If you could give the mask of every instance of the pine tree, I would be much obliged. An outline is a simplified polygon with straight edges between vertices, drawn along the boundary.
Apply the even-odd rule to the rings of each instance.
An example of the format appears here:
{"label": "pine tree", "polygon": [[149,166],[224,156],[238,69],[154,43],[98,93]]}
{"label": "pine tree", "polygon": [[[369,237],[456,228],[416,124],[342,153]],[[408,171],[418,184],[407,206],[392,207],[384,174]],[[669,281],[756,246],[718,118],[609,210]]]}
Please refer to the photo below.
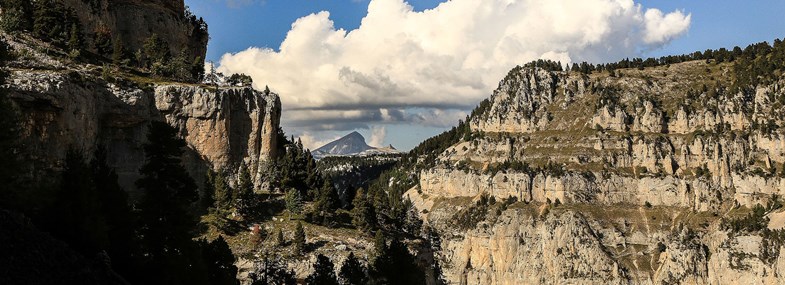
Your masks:
{"label": "pine tree", "polygon": [[314,270],[306,279],[306,284],[311,285],[339,285],[334,271],[334,265],[331,260],[327,257],[321,254],[319,254],[316,261],[313,266]]}
{"label": "pine tree", "polygon": [[190,178],[182,165],[181,156],[186,145],[185,141],[177,137],[177,131],[163,122],[152,122],[149,127],[147,137],[148,141],[144,146],[146,162],[140,170],[141,178],[136,182],[136,186],[143,191],[144,195],[140,203],[141,241],[145,258],[145,283],[155,284],[176,283],[187,283],[200,279],[199,274],[193,274],[201,268],[198,245],[191,239],[190,231],[196,227],[195,219],[190,216],[188,208],[198,198],[195,182]]}
{"label": "pine tree", "polygon": [[354,208],[351,210],[352,220],[352,224],[359,230],[363,231],[367,231],[373,228],[376,217],[373,206],[369,201],[364,189],[360,188],[357,192],[352,202]]}
{"label": "pine tree", "polygon": [[33,35],[40,39],[47,41],[53,41],[55,37],[65,33],[62,24],[63,19],[59,19],[56,11],[55,10],[59,3],[52,0],[40,0],[35,2],[34,7],[34,12]]}
{"label": "pine tree", "polygon": [[152,73],[158,76],[165,76],[169,74],[168,65],[171,55],[168,43],[162,39],[156,34],[152,34],[144,43],[142,48],[143,62],[139,62],[145,67],[150,68]]}
{"label": "pine tree", "polygon": [[181,50],[179,54],[171,60],[169,62],[169,67],[171,70],[171,75],[174,79],[185,82],[193,82],[194,80],[193,76],[192,63],[189,58],[188,51],[186,50]]}
{"label": "pine tree", "polygon": [[92,173],[92,178],[97,188],[101,205],[101,211],[107,226],[106,233],[109,240],[107,251],[112,261],[113,268],[124,276],[131,276],[138,266],[138,258],[140,254],[138,246],[139,242],[135,232],[138,227],[136,217],[128,203],[128,193],[119,185],[117,173],[108,165],[106,150],[102,147],[98,147],[91,163]]}
{"label": "pine tree", "polygon": [[410,253],[405,245],[396,239],[392,239],[388,246],[382,232],[378,230],[374,242],[375,250],[370,273],[371,277],[376,283],[389,284],[425,284],[425,274],[423,270],[417,266],[416,258]]}
{"label": "pine tree", "polygon": [[388,248],[387,244],[386,239],[382,231],[377,231],[374,238],[374,249],[373,256],[374,264],[381,258],[385,258],[389,255],[388,252]]}
{"label": "pine tree", "polygon": [[123,66],[128,65],[128,53],[122,41],[119,37],[115,37],[112,41],[112,63],[118,66]]}
{"label": "pine tree", "polygon": [[301,213],[302,209],[302,198],[300,192],[294,189],[289,189],[291,190],[286,191],[284,199],[287,210],[290,212],[290,220],[291,218],[291,213],[296,215]]}
{"label": "pine tree", "polygon": [[296,253],[300,254],[304,252],[306,244],[306,235],[303,227],[301,222],[298,222],[295,228],[295,230],[293,239],[294,249]]}
{"label": "pine tree", "polygon": [[3,17],[0,17],[0,27],[5,31],[10,33],[29,29],[32,21],[30,12],[32,12],[31,3],[29,0],[6,0],[3,4]]}
{"label": "pine tree", "polygon": [[206,84],[212,85],[217,87],[220,83],[220,77],[215,68],[215,64],[211,61],[209,63],[209,70],[207,70],[205,76],[205,80],[204,80]]}
{"label": "pine tree", "polygon": [[240,284],[236,277],[238,269],[234,264],[235,258],[227,243],[221,235],[218,238],[208,243],[203,240],[200,242],[202,250],[202,255],[207,266],[207,284],[216,285],[238,285]]}
{"label": "pine tree", "polygon": [[94,48],[99,55],[106,57],[113,56],[114,49],[113,48],[113,44],[112,33],[108,28],[104,26],[99,26],[96,30],[94,34],[94,38],[93,40],[94,44]]}
{"label": "pine tree", "polygon": [[191,63],[191,70],[190,68],[191,75],[191,79],[195,82],[199,82],[205,77],[204,61],[201,56],[196,56]]}
{"label": "pine tree", "polygon": [[278,229],[277,235],[276,242],[278,246],[284,246],[286,245],[286,241],[282,231],[281,229]]}
{"label": "pine tree", "polygon": [[224,171],[213,172],[211,182],[212,182],[213,196],[215,208],[221,211],[228,211],[232,206],[234,196],[232,192],[233,192],[229,185],[228,180]]}
{"label": "pine tree", "polygon": [[205,194],[207,197],[204,198],[209,211],[211,224],[217,228],[223,230],[227,229],[227,217],[231,211],[231,208],[233,204],[233,194],[224,171],[215,172],[211,170],[207,174]]}
{"label": "pine tree", "polygon": [[332,220],[334,211],[340,207],[340,200],[337,191],[334,186],[331,179],[327,178],[324,183],[314,204],[314,215],[317,220],[324,225],[334,224],[332,223],[336,222]]}
{"label": "pine tree", "polygon": [[236,194],[235,200],[237,201],[237,207],[239,212],[242,216],[247,217],[251,215],[253,211],[258,205],[258,199],[254,193],[254,185],[250,173],[244,163],[239,170],[237,188],[235,192]]}
{"label": "pine tree", "polygon": [[71,148],[67,154],[59,190],[52,208],[48,212],[46,221],[50,223],[47,227],[53,235],[65,241],[80,252],[86,255],[90,256],[108,247],[107,225],[102,212],[101,201],[93,176],[92,171],[81,152]]}
{"label": "pine tree", "polygon": [[339,277],[341,281],[340,283],[344,285],[363,285],[368,283],[367,271],[365,267],[360,262],[352,252],[347,258],[344,262],[340,269]]}

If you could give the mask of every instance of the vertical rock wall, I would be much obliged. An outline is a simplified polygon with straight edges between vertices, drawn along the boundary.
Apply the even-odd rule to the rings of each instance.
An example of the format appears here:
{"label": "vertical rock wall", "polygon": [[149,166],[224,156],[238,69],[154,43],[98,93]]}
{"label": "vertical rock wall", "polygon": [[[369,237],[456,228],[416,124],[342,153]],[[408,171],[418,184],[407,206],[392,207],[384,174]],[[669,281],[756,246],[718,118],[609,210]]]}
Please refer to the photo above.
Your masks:
{"label": "vertical rock wall", "polygon": [[242,163],[247,165],[252,173],[256,173],[261,163],[275,156],[276,133],[280,118],[280,101],[277,95],[261,93],[250,88],[208,88],[203,86],[179,84],[159,85],[152,88],[139,88],[130,83],[109,83],[99,78],[76,72],[18,71],[12,73],[10,80],[11,97],[18,106],[22,114],[23,140],[30,177],[45,177],[56,174],[63,166],[63,159],[69,149],[77,149],[90,158],[98,146],[106,148],[110,165],[116,168],[122,186],[130,192],[132,197],[138,197],[133,183],[138,177],[138,170],[144,163],[143,145],[146,141],[147,126],[150,121],[164,120],[177,129],[189,146],[183,160],[190,175],[200,182],[209,168],[236,171]]}

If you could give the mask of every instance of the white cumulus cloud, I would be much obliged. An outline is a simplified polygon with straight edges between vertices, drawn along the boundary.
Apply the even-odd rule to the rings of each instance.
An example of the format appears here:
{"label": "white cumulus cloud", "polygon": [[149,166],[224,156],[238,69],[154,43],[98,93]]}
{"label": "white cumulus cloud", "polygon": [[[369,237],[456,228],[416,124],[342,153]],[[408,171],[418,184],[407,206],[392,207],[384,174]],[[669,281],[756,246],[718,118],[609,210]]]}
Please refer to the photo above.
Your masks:
{"label": "white cumulus cloud", "polygon": [[371,130],[372,134],[369,143],[370,146],[379,147],[384,146],[384,141],[386,137],[387,133],[386,127],[382,126],[375,126],[371,128]]}
{"label": "white cumulus cloud", "polygon": [[285,109],[283,121],[285,126],[300,128],[304,131],[345,130],[387,123],[427,123],[435,120],[421,120],[439,113],[454,116],[439,121],[453,122],[490,93],[510,68],[539,58],[556,60],[566,63],[579,61],[604,62],[637,56],[642,52],[663,46],[687,31],[690,25],[690,15],[680,11],[666,13],[654,8],[646,9],[632,0],[454,0],[445,2],[432,9],[417,12],[403,0],[370,0],[366,14],[358,28],[350,31],[335,28],[329,12],[321,12],[305,16],[296,20],[278,50],[254,47],[222,57],[219,70],[225,74],[244,73],[252,76],[258,89],[267,85],[280,95]]}

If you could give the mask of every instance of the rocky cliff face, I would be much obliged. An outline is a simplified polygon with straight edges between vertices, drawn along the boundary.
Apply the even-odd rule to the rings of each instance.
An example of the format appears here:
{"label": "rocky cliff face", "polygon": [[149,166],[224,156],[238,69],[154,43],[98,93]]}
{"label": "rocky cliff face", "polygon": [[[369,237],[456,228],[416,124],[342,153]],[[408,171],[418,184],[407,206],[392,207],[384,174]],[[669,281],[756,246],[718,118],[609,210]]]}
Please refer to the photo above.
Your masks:
{"label": "rocky cliff face", "polygon": [[[655,283],[720,284],[735,282],[781,283],[780,242],[759,231],[732,231],[720,221],[741,217],[757,204],[765,205],[785,192],[783,112],[785,77],[747,90],[730,88],[732,65],[695,61],[641,70],[624,69],[616,77],[603,72],[589,75],[520,67],[511,71],[488,101],[480,105],[468,123],[472,133],[439,155],[435,167],[419,173],[419,184],[405,195],[412,199],[424,219],[442,235],[442,246],[438,253],[447,279],[454,284],[609,283]],[[481,206],[478,197],[488,195],[496,201],[511,201],[503,206]]]}
{"label": "rocky cliff face", "polygon": [[133,184],[144,161],[143,145],[146,141],[148,122],[158,120],[165,121],[179,130],[189,147],[184,159],[188,171],[197,181],[203,178],[208,168],[237,170],[241,164],[247,165],[253,173],[258,173],[259,165],[274,156],[281,109],[278,95],[261,93],[250,88],[216,88],[194,85],[163,83],[144,86],[125,80],[107,82],[90,70],[14,70],[9,78],[10,96],[20,109],[26,159],[31,165],[32,177],[47,177],[61,169],[65,155],[69,149],[80,150],[89,158],[98,146],[106,148],[109,164],[116,168],[122,186],[129,191],[135,189]]}
{"label": "rocky cliff face", "polygon": [[112,37],[119,39],[127,50],[132,53],[142,49],[144,41],[149,38],[152,34],[156,34],[168,43],[172,54],[177,55],[184,50],[189,52],[190,58],[200,57],[204,61],[207,48],[208,36],[206,30],[202,31],[198,23],[187,17],[183,0],[96,0],[92,1],[78,0],[65,0],[66,5],[73,9],[80,20],[84,34],[89,42],[87,46],[92,46],[93,36],[97,31],[105,29],[109,31]]}

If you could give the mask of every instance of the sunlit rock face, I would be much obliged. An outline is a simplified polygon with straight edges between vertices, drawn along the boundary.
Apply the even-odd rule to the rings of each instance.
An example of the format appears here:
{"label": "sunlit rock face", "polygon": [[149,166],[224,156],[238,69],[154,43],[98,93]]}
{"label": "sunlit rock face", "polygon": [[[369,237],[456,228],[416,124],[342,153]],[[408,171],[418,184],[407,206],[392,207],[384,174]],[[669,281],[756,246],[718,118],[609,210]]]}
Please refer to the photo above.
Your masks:
{"label": "sunlit rock face", "polygon": [[746,283],[781,284],[783,264],[779,239],[756,231],[734,230],[726,221],[745,216],[754,205],[768,205],[776,195],[785,195],[785,132],[781,126],[785,125],[783,78],[740,92],[717,86],[717,82],[731,82],[731,65],[694,61],[640,70],[626,69],[612,76],[605,72],[588,75],[531,68],[513,68],[486,102],[481,103],[468,122],[472,132],[438,156],[434,167],[419,172],[419,184],[406,193],[426,223],[441,236],[441,245],[435,252],[450,284],[659,284],[663,283],[704,284]]}

